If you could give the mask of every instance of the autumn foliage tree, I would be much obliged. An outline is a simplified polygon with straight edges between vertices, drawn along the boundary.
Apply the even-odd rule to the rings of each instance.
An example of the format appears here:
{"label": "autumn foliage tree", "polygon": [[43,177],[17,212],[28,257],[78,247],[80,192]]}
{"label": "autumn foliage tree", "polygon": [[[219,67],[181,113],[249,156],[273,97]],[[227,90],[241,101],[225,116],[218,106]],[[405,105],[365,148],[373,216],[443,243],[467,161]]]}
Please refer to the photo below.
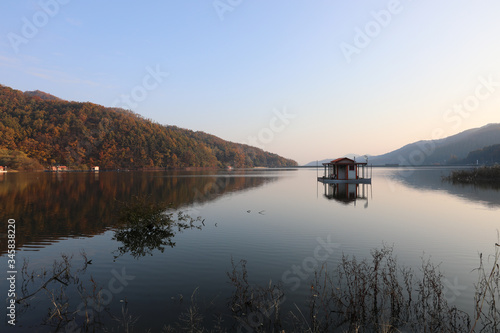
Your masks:
{"label": "autumn foliage tree", "polygon": [[146,119],[130,111],[118,108],[108,108],[92,103],[69,102],[39,91],[25,93],[0,85],[0,148],[21,152],[45,167],[57,164],[83,168],[98,165],[103,169],[182,168],[190,167],[209,168],[219,168],[228,166],[243,167],[272,167],[295,166],[296,162],[251,146],[226,141],[210,134],[183,129],[175,126],[165,126]]}

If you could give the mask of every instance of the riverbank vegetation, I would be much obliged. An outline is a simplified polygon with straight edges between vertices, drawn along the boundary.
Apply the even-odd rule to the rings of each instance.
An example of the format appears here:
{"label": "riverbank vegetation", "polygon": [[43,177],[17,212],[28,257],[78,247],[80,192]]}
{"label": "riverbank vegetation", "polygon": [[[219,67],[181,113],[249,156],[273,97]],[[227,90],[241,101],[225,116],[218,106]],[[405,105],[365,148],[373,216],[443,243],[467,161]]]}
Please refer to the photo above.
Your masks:
{"label": "riverbank vegetation", "polygon": [[9,170],[11,169],[20,171],[43,170],[43,167],[39,162],[32,158],[29,158],[24,152],[12,150],[4,149],[0,149],[0,166],[5,167]]}
{"label": "riverbank vegetation", "polygon": [[486,166],[477,168],[462,170],[458,170],[452,171],[448,177],[445,177],[445,180],[451,181],[452,183],[463,184],[500,184],[500,165],[496,165],[492,166]]}

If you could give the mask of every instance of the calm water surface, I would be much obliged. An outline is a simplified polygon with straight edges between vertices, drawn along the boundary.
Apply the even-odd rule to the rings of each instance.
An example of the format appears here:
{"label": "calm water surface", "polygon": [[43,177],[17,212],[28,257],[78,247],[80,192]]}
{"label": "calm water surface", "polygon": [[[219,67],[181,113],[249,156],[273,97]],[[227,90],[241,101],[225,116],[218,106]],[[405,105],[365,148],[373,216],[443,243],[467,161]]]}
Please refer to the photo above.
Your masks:
{"label": "calm water surface", "polygon": [[[83,249],[91,263],[81,275],[81,279],[92,279],[102,288],[107,290],[109,311],[117,316],[125,301],[131,314],[137,317],[136,329],[158,331],[166,323],[174,322],[189,304],[190,295],[196,290],[198,302],[209,321],[212,313],[227,311],[227,300],[232,291],[226,272],[231,271],[231,262],[246,259],[250,282],[265,285],[271,280],[283,284],[287,297],[283,306],[284,310],[306,305],[313,268],[319,268],[317,248],[322,243],[331,243],[330,250],[320,252],[329,267],[335,267],[343,254],[362,258],[369,257],[371,249],[392,246],[399,262],[418,270],[424,257],[439,265],[445,277],[445,294],[451,303],[468,311],[472,309],[479,253],[493,254],[500,222],[500,193],[497,189],[453,185],[440,180],[452,170],[445,168],[419,168],[413,169],[373,168],[373,184],[334,189],[316,182],[316,169],[282,170],[259,170],[203,173],[173,172],[27,173],[0,174],[1,221],[0,268],[7,272],[7,219],[16,219],[17,270],[27,258],[31,270],[49,266],[64,253],[73,254],[76,267],[83,263],[79,254]],[[155,203],[170,204],[173,210],[181,210],[205,220],[199,228],[180,230],[170,239],[174,244],[141,256],[118,252],[122,243],[113,238],[120,223],[120,211],[128,204],[136,202],[139,198]],[[28,309],[18,308],[15,331],[51,332],[55,327],[39,325],[48,317],[47,293],[43,291],[34,296]],[[81,300],[76,291],[67,291],[76,308]],[[9,286],[3,278],[0,283],[1,293],[7,292]],[[17,274],[17,292],[21,295],[21,274]],[[47,278],[30,287],[33,291],[40,287]],[[8,327],[4,320],[1,327]]]}

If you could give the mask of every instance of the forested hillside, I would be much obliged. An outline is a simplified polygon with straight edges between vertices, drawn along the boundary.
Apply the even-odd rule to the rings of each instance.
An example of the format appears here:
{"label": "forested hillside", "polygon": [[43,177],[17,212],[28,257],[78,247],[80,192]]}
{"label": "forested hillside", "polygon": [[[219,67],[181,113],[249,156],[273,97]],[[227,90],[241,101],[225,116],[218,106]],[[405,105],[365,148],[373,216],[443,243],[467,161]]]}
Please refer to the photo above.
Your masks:
{"label": "forested hillside", "polygon": [[[251,146],[226,141],[212,135],[171,126],[164,126],[146,119],[132,112],[117,108],[108,108],[92,103],[69,102],[39,91],[25,93],[0,85],[0,149],[4,149],[2,156],[21,156],[23,152],[26,157],[39,163],[44,167],[55,165],[64,165],[75,168],[86,168],[96,164],[102,169],[178,168],[194,167],[217,168],[229,166],[238,167],[269,167],[296,166],[296,162]],[[9,162],[9,158],[3,158],[0,164]]]}
{"label": "forested hillside", "polygon": [[472,164],[489,165],[497,163],[500,163],[500,144],[488,146],[481,149],[475,150],[469,153],[465,159],[455,162],[458,164]]}

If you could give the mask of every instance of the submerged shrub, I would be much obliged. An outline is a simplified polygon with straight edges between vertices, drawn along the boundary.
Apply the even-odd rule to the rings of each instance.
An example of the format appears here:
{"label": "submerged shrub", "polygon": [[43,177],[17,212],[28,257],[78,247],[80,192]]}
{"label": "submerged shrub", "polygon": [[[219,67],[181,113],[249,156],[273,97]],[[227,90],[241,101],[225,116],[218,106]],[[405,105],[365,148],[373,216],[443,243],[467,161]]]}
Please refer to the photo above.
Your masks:
{"label": "submerged shrub", "polygon": [[[480,254],[474,305],[473,317],[449,303],[445,294],[445,279],[438,266],[423,258],[421,266],[417,271],[399,264],[391,246],[372,250],[370,258],[359,260],[353,256],[343,255],[339,263],[331,270],[325,263],[316,273],[310,283],[310,295],[305,309],[296,305],[294,310],[283,313],[282,306],[286,299],[282,284],[270,282],[263,286],[251,285],[245,259],[232,264],[232,270],[226,274],[233,289],[226,309],[214,316],[213,301],[208,306],[200,306],[197,296],[199,289],[195,289],[188,305],[175,323],[165,323],[163,332],[306,332],[310,333],[333,332],[500,332],[500,310],[497,306],[500,300],[500,285],[499,244],[495,244],[495,254],[485,259]],[[51,270],[30,273],[26,263],[22,271],[22,297],[16,300],[27,312],[32,300],[44,290],[52,307],[42,323],[55,331],[61,331],[70,324],[84,332],[99,330],[111,318],[119,321],[119,331],[131,331],[140,319],[129,313],[126,299],[120,315],[116,316],[108,312],[100,294],[101,287],[90,277],[90,282],[82,280],[87,267],[91,262],[83,252],[81,263],[83,268],[72,270],[72,258],[67,256],[56,262]],[[70,300],[68,290],[75,290],[81,295],[82,300]],[[88,318],[76,315],[83,311],[89,314]],[[84,304],[83,310],[75,306],[79,303]]]}
{"label": "submerged shrub", "polygon": [[472,169],[464,170],[455,170],[447,177],[445,179],[454,183],[476,184],[495,183],[500,184],[500,165],[495,165],[493,166],[476,168]]}

